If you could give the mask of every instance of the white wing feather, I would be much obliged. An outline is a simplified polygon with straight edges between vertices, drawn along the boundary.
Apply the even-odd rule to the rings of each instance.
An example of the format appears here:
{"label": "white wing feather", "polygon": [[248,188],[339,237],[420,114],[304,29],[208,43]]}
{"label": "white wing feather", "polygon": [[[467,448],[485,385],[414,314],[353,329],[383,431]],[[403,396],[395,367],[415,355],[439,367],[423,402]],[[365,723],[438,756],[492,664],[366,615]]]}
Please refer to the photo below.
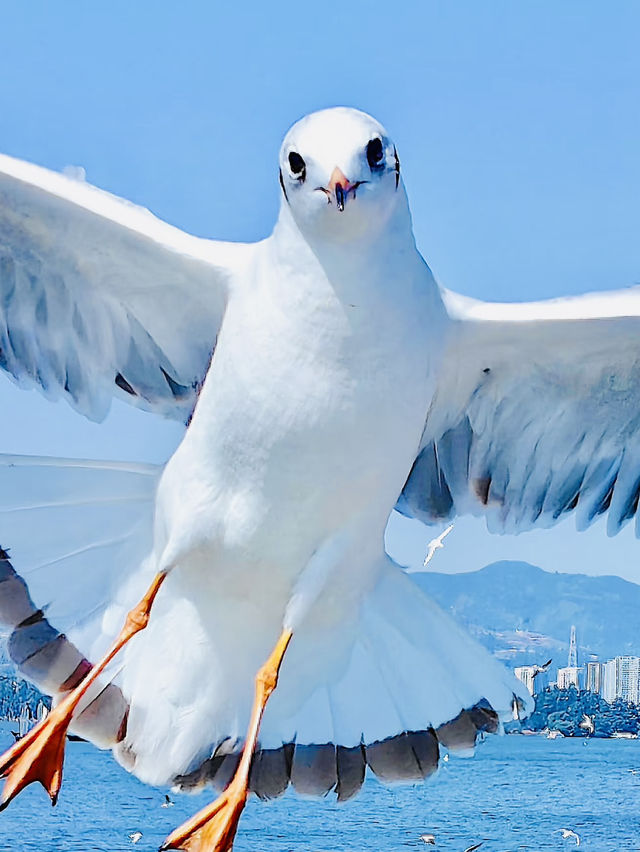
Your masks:
{"label": "white wing feather", "polygon": [[64,397],[80,412],[98,421],[106,415],[113,395],[171,417],[186,420],[192,409],[199,384],[206,372],[224,312],[230,280],[249,255],[248,246],[200,240],[158,220],[146,210],[82,182],[0,154],[0,366],[23,386],[38,386],[53,398]]}
{"label": "white wing feather", "polygon": [[575,509],[579,528],[587,527],[600,513],[608,512],[608,532],[612,535],[637,513],[640,490],[640,287],[623,291],[527,304],[489,304],[446,292],[442,293],[453,323],[435,394],[428,416],[420,451],[399,502],[400,511],[429,522],[463,513],[485,514],[491,530],[516,532],[536,526],[548,526]]}

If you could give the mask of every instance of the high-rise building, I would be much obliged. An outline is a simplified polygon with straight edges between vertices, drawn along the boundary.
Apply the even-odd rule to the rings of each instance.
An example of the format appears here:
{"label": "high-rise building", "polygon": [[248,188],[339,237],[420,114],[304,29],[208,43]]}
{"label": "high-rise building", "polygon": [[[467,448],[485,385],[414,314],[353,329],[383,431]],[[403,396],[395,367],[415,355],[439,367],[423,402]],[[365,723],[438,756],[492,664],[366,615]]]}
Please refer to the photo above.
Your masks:
{"label": "high-rise building", "polygon": [[640,704],[640,657],[634,656],[619,656],[603,664],[603,673],[601,694],[605,700],[611,702],[618,698],[630,703]]}
{"label": "high-rise building", "polygon": [[580,687],[580,677],[582,670],[580,667],[574,666],[566,666],[568,667],[558,669],[557,678],[557,685],[558,689],[567,689],[573,686],[578,690]]}
{"label": "high-rise building", "polygon": [[595,661],[587,662],[586,679],[586,687],[587,691],[598,694],[601,694],[603,685],[604,667],[602,663]]}
{"label": "high-rise building", "polygon": [[640,657],[632,656],[622,656],[616,657],[617,675],[617,696],[625,701],[637,704],[640,703]]}
{"label": "high-rise building", "polygon": [[617,665],[616,658],[603,663],[603,670],[601,694],[604,699],[609,702],[613,702],[617,696]]}
{"label": "high-rise building", "polygon": [[538,671],[538,666],[528,665],[530,666],[522,666],[514,668],[514,674],[525,686],[532,696],[535,694],[535,678]]}

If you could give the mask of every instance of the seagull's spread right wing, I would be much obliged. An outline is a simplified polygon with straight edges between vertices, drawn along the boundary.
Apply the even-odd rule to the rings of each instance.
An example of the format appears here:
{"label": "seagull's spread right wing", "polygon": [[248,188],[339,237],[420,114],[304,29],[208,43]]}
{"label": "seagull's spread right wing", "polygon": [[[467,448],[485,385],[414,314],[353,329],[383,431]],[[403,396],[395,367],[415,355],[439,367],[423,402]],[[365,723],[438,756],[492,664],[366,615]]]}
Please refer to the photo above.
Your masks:
{"label": "seagull's spread right wing", "polygon": [[587,526],[600,514],[607,513],[609,534],[613,534],[638,513],[640,498],[640,288],[534,303],[492,305],[445,292],[444,298],[452,323],[435,394],[428,413],[421,447],[397,508],[427,523],[465,513],[484,515],[492,532],[517,532],[536,526],[549,526],[575,509],[579,529]]}
{"label": "seagull's spread right wing", "polygon": [[0,367],[22,386],[38,386],[51,398],[64,397],[78,411],[97,421],[107,415],[112,395],[175,419],[187,419],[193,407],[198,387],[206,373],[225,308],[229,283],[250,254],[249,246],[201,240],[162,222],[147,211],[85,183],[0,154]]}

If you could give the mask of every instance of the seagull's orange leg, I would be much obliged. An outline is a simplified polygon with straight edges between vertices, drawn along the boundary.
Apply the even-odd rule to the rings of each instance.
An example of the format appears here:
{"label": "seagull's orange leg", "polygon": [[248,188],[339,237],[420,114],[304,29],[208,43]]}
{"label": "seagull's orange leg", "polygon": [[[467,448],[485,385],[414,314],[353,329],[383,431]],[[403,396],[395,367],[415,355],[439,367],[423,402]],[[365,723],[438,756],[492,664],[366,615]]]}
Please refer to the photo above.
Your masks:
{"label": "seagull's orange leg", "polygon": [[75,710],[88,689],[118,652],[134,635],[147,626],[151,607],[161,585],[167,575],[159,572],[143,599],[128,614],[124,627],[107,653],[90,671],[78,686],[73,690],[38,724],[24,737],[18,741],[0,757],[0,777],[6,777],[0,800],[0,810],[6,808],[10,802],[25,786],[38,780],[47,791],[55,806],[62,781],[62,772],[66,734]]}
{"label": "seagull's orange leg", "polygon": [[221,796],[173,832],[160,847],[160,852],[172,849],[187,852],[231,852],[239,821],[248,796],[249,772],[262,718],[268,699],[276,687],[281,663],[292,636],[292,630],[285,629],[282,633],[270,657],[258,672],[255,681],[255,697],[250,721],[240,763],[232,780]]}

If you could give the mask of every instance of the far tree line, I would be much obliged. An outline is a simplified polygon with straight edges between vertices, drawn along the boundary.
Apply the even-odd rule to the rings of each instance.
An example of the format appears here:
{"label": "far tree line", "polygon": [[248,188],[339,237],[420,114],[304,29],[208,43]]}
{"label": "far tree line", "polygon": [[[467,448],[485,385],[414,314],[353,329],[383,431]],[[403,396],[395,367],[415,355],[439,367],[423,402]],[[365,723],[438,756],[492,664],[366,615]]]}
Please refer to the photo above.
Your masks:
{"label": "far tree line", "polygon": [[37,707],[40,701],[44,701],[45,705],[50,708],[50,699],[42,695],[35,686],[18,677],[0,676],[0,719],[13,720],[18,719],[24,706],[28,707],[31,716],[35,718]]}
{"label": "far tree line", "polygon": [[[535,731],[556,730],[567,736],[588,737],[608,737],[615,733],[640,734],[640,706],[617,699],[610,703],[595,693],[578,690],[572,686],[568,689],[546,688],[535,696],[535,711],[523,721],[521,727]],[[18,677],[0,676],[0,719],[17,720],[25,705],[34,719],[40,700],[50,709],[50,699],[39,692],[36,687]],[[593,734],[579,725],[587,715],[595,725]]]}
{"label": "far tree line", "polygon": [[[535,710],[522,724],[523,728],[538,731],[546,729],[559,731],[566,736],[583,736],[608,737],[615,733],[640,734],[640,705],[629,703],[621,699],[617,699],[610,703],[596,693],[579,690],[572,686],[567,689],[560,689],[548,687],[535,696]],[[592,734],[580,725],[586,715],[591,718],[595,729]]]}

